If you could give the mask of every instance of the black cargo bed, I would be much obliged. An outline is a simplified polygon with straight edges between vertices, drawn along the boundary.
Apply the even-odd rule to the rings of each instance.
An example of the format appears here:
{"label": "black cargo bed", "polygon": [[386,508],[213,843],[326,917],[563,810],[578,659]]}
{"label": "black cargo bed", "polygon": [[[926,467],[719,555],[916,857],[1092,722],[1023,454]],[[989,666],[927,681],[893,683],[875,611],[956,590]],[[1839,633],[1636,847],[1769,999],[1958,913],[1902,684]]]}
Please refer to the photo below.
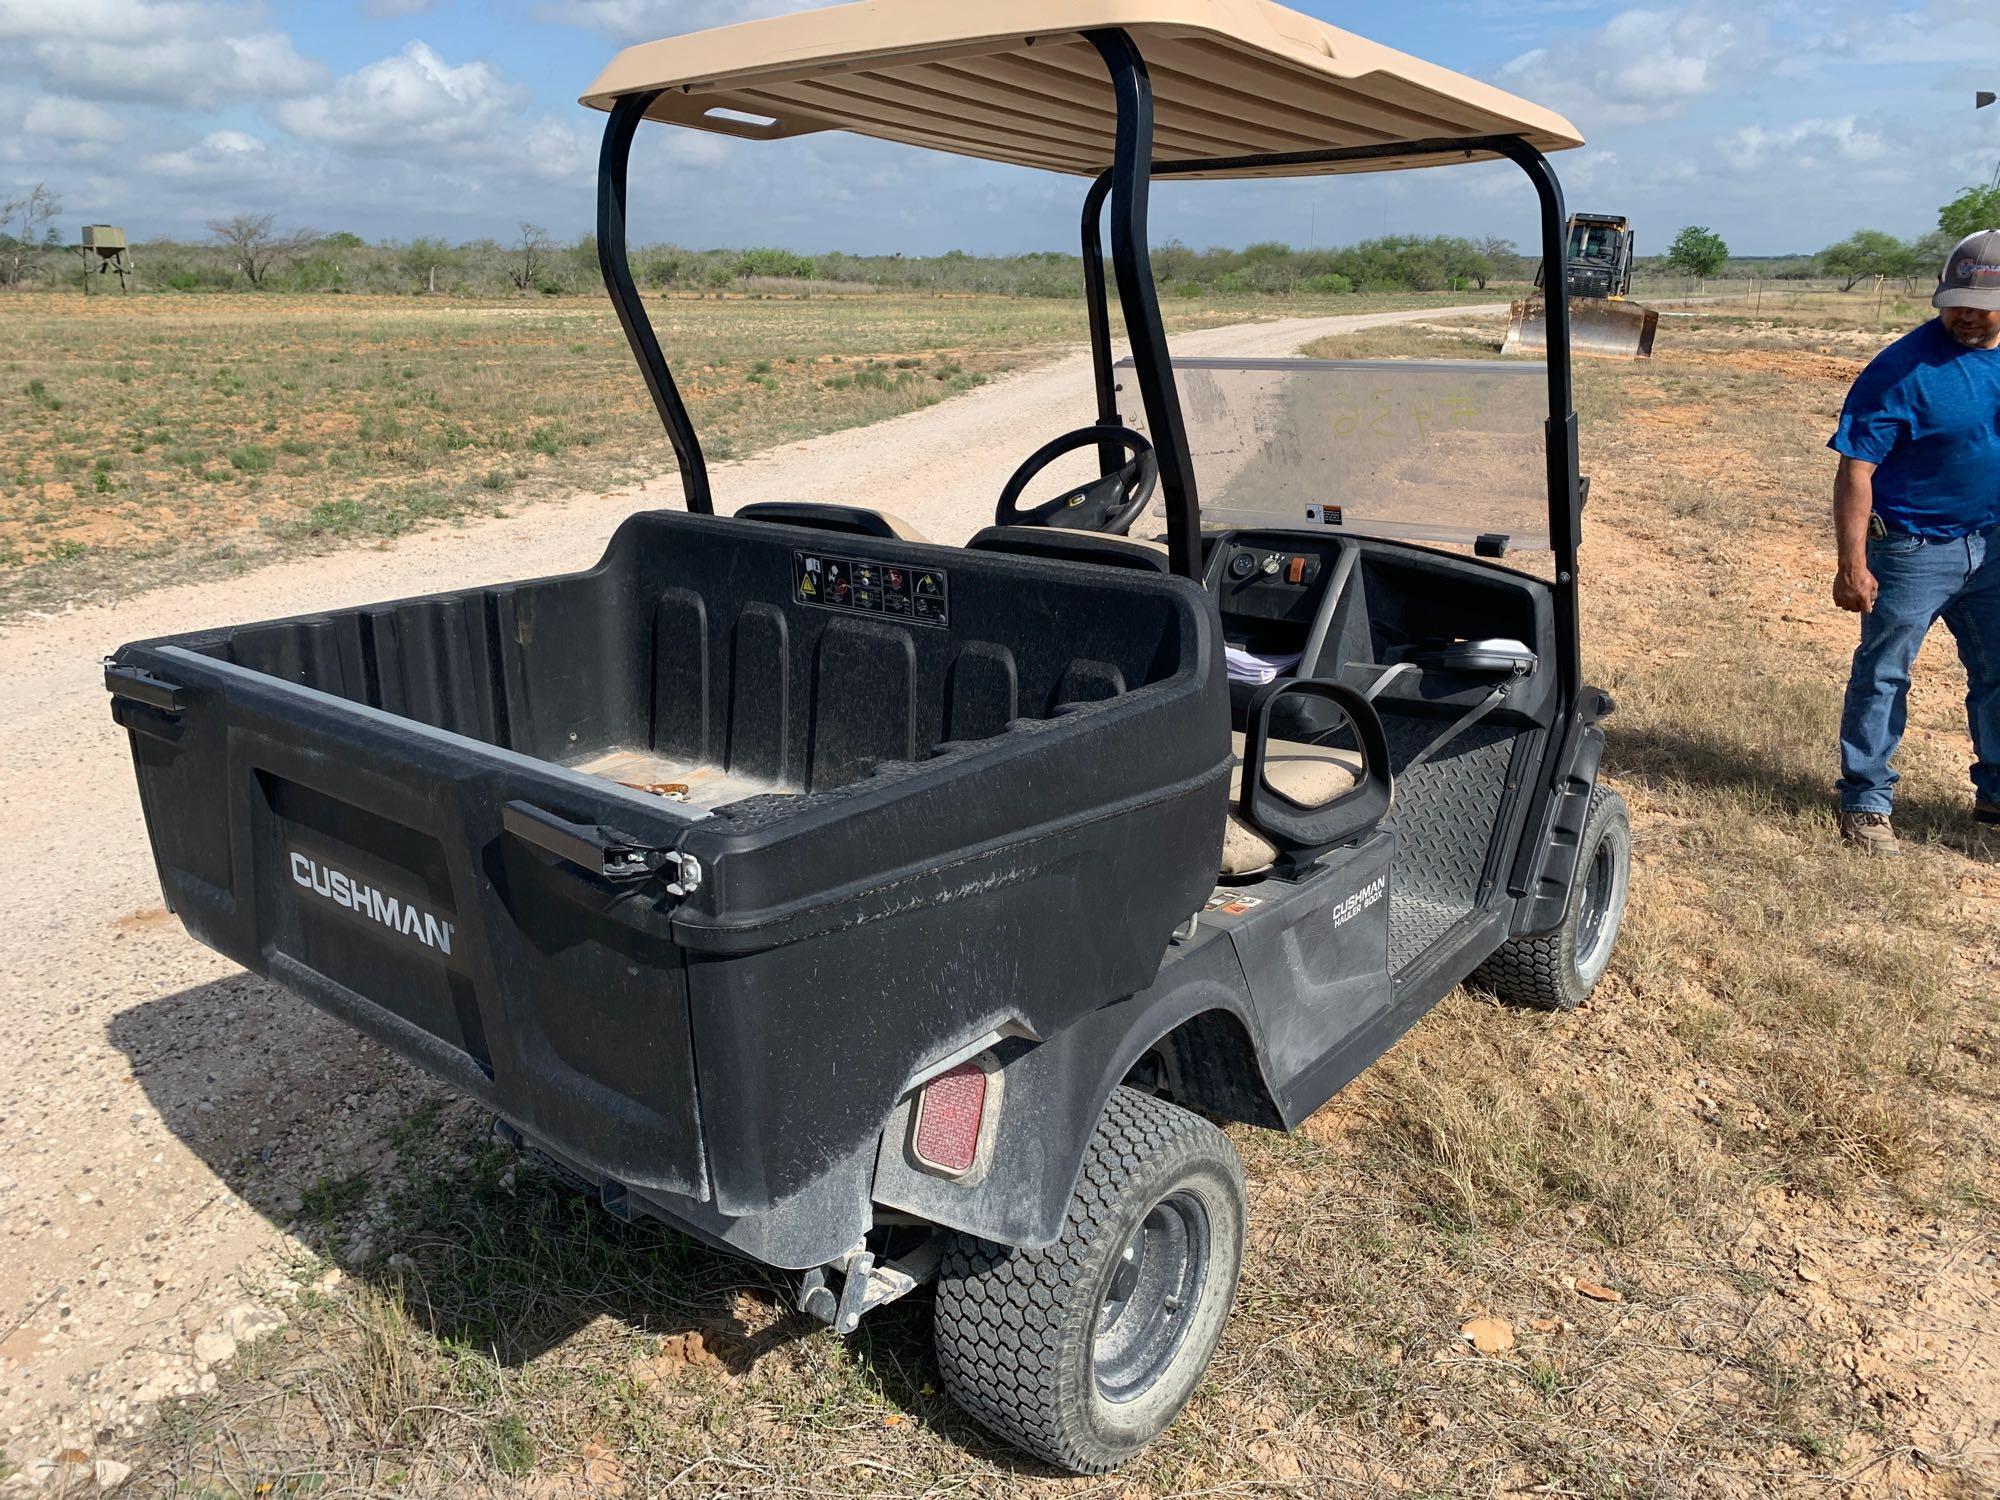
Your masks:
{"label": "black cargo bed", "polygon": [[1151,981],[1173,928],[1203,903],[1215,872],[1229,767],[1228,706],[1213,618],[1199,589],[1162,576],[663,512],[630,519],[589,572],[127,645],[107,670],[133,748],[153,847],[168,900],[196,936],[447,1077],[571,1159],[633,1188],[700,1201],[720,1215],[759,1214],[867,1158],[893,1104],[924,1065],[1003,1025],[1043,1037]]}

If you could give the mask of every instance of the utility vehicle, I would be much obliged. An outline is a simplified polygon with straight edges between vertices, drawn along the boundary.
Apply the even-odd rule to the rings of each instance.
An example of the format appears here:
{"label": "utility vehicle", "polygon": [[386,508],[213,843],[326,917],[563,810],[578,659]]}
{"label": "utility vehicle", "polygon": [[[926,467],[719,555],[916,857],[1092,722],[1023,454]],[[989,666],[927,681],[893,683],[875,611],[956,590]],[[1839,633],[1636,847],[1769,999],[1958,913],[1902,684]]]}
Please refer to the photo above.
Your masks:
{"label": "utility vehicle", "polygon": [[[490,1105],[505,1132],[603,1201],[797,1275],[798,1307],[846,1332],[869,1310],[934,1281],[936,1354],[949,1392],[992,1430],[1052,1464],[1099,1472],[1127,1460],[1173,1420],[1206,1368],[1234,1298],[1245,1232],[1244,1178],[1219,1121],[1294,1128],[1468,975],[1513,1002],[1573,1007],[1602,974],[1626,896],[1627,818],[1597,775],[1608,698],[1579,677],[1577,452],[1562,279],[1549,286],[1547,363],[1169,360],[1146,242],[1155,179],[1301,176],[1505,159],[1531,182],[1547,261],[1562,263],[1565,209],[1545,153],[1580,141],[1550,112],[1261,0],[876,0],[635,46],[619,55],[583,102],[606,111],[596,228],[605,280],[678,460],[687,509],[630,517],[589,571],[125,645],[106,663],[167,897],[192,934]],[[995,481],[995,523],[956,548],[919,541],[855,494],[716,513],[700,445],[627,267],[627,154],[644,119],[756,140],[833,129],[1082,176],[1094,407]],[[1105,216],[1130,357],[1113,350],[1100,231]],[[1540,547],[1547,577],[1497,561]]]}
{"label": "utility vehicle", "polygon": [[[1636,238],[1624,216],[1579,212],[1570,217],[1563,277],[1571,305],[1571,341],[1576,352],[1619,358],[1650,358],[1659,320],[1658,310],[1629,301]],[[1534,294],[1511,305],[1505,353],[1538,353],[1547,347],[1544,293],[1546,263],[1537,266]]]}

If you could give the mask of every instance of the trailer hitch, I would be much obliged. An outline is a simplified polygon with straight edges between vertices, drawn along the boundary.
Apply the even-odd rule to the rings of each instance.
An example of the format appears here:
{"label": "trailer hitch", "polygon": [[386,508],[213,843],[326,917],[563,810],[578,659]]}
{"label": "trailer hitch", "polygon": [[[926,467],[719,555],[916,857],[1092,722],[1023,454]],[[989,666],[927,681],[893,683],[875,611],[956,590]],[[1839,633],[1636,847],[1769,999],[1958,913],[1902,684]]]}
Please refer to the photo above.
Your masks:
{"label": "trailer hitch", "polygon": [[516,800],[504,804],[501,823],[508,832],[603,879],[622,882],[649,879],[671,870],[673,876],[665,888],[667,894],[682,898],[699,888],[703,872],[697,859],[672,849],[655,846],[600,824],[574,822],[532,804]]}
{"label": "trailer hitch", "polygon": [[[862,1314],[902,1297],[933,1277],[941,1260],[943,1236],[935,1234],[897,1261],[881,1261],[861,1244],[826,1265],[804,1272],[796,1299],[798,1310],[831,1325],[838,1334],[853,1333]],[[839,1271],[843,1278],[837,1294],[829,1284],[829,1272]]]}

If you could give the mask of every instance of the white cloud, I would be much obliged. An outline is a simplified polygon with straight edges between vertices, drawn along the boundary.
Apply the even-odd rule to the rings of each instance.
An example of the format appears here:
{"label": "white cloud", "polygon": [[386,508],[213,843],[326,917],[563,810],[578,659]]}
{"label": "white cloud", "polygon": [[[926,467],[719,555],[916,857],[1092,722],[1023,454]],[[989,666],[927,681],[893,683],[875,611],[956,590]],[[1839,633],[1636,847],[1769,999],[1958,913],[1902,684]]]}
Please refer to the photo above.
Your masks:
{"label": "white cloud", "polygon": [[539,6],[537,18],[597,31],[620,43],[645,41],[833,4],[840,0],[564,0]]}
{"label": "white cloud", "polygon": [[41,0],[0,0],[0,38],[15,40],[70,40],[82,35],[113,31],[134,42],[144,42],[185,33],[208,7],[195,3],[177,3],[173,0],[71,0],[60,6]]}
{"label": "white cloud", "polygon": [[594,184],[596,143],[595,136],[568,122],[545,116],[533,123],[522,137],[496,142],[497,175],[503,179],[508,170],[523,170],[545,181],[586,186]]}
{"label": "white cloud", "polygon": [[47,89],[101,101],[144,101],[202,109],[299,92],[318,85],[324,70],[299,55],[286,35],[262,26],[255,11],[233,6],[172,0],[71,0],[61,5],[31,0],[0,0],[0,52],[9,53],[20,73],[38,79]]}
{"label": "white cloud", "polygon": [[23,132],[58,141],[108,143],[121,139],[126,134],[124,124],[113,112],[89,101],[51,95],[40,95],[30,103],[22,122]]}
{"label": "white cloud", "polygon": [[299,138],[363,151],[393,151],[491,139],[514,128],[511,119],[527,102],[528,91],[482,60],[451,67],[422,41],[412,41],[399,53],[375,62],[342,79],[326,92],[277,104],[272,113],[283,127]]}
{"label": "white cloud", "polygon": [[1819,166],[1831,161],[1865,166],[1890,158],[1894,148],[1879,128],[1861,124],[1852,116],[1833,118],[1810,118],[1772,129],[1758,122],[1741,128],[1717,143],[1722,157],[1736,170],[1749,173],[1780,162],[1795,167]]}
{"label": "white cloud", "polygon": [[590,181],[596,134],[590,120],[527,114],[532,92],[486,61],[451,64],[423,41],[413,41],[398,53],[365,66],[320,93],[274,105],[270,114],[292,137],[346,157],[395,158],[427,172],[451,172],[455,192],[472,193],[525,176],[572,185]]}
{"label": "white cloud", "polygon": [[1496,74],[1502,84],[1578,116],[1587,130],[1606,124],[1627,124],[1672,118],[1690,101],[1713,92],[1770,64],[1773,54],[1764,24],[1705,3],[1673,9],[1629,9],[1600,26],[1515,57]]}
{"label": "white cloud", "polygon": [[1987,63],[2000,55],[2000,14],[1982,0],[1932,0],[1929,4],[1882,13],[1870,11],[1849,16],[1833,29],[1810,39],[1810,50],[1813,56],[1864,65]]}
{"label": "white cloud", "polygon": [[233,130],[211,132],[193,145],[174,150],[152,153],[142,160],[146,170],[161,177],[183,181],[226,182],[233,186],[247,186],[266,180],[272,156],[266,143],[246,133]]}
{"label": "white cloud", "polygon": [[374,19],[392,19],[442,9],[450,0],[363,0],[360,8],[363,14]]}

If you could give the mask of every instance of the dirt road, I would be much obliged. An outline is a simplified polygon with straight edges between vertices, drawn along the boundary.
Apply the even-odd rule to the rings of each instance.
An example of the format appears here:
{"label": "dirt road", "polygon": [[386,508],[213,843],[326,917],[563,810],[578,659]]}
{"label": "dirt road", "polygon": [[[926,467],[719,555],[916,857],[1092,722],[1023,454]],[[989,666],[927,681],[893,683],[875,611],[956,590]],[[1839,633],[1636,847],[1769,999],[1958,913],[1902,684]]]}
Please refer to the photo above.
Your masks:
{"label": "dirt road", "polygon": [[[97,660],[124,640],[587,566],[625,513],[680,502],[672,475],[613,495],[537,505],[511,518],[412,536],[392,546],[313,557],[51,618],[21,620],[1,635],[0,782],[0,980],[9,1040],[0,1057],[0,1450],[19,1466],[125,1427],[161,1395],[198,1388],[236,1340],[267,1324],[301,1248],[283,1232],[315,1184],[347,1180],[384,1160],[383,1138],[419,1096],[419,1079],[391,1057],[192,943],[161,906],[123,739],[109,721]],[[893,510],[939,541],[959,542],[988,520],[1005,467],[1046,438],[1092,419],[1088,361],[1075,355],[921,413],[800,443],[715,470],[722,508],[768,499],[816,497]],[[1278,355],[1324,335],[1441,314],[1436,309],[1231,326],[1176,339],[1185,354]]]}

